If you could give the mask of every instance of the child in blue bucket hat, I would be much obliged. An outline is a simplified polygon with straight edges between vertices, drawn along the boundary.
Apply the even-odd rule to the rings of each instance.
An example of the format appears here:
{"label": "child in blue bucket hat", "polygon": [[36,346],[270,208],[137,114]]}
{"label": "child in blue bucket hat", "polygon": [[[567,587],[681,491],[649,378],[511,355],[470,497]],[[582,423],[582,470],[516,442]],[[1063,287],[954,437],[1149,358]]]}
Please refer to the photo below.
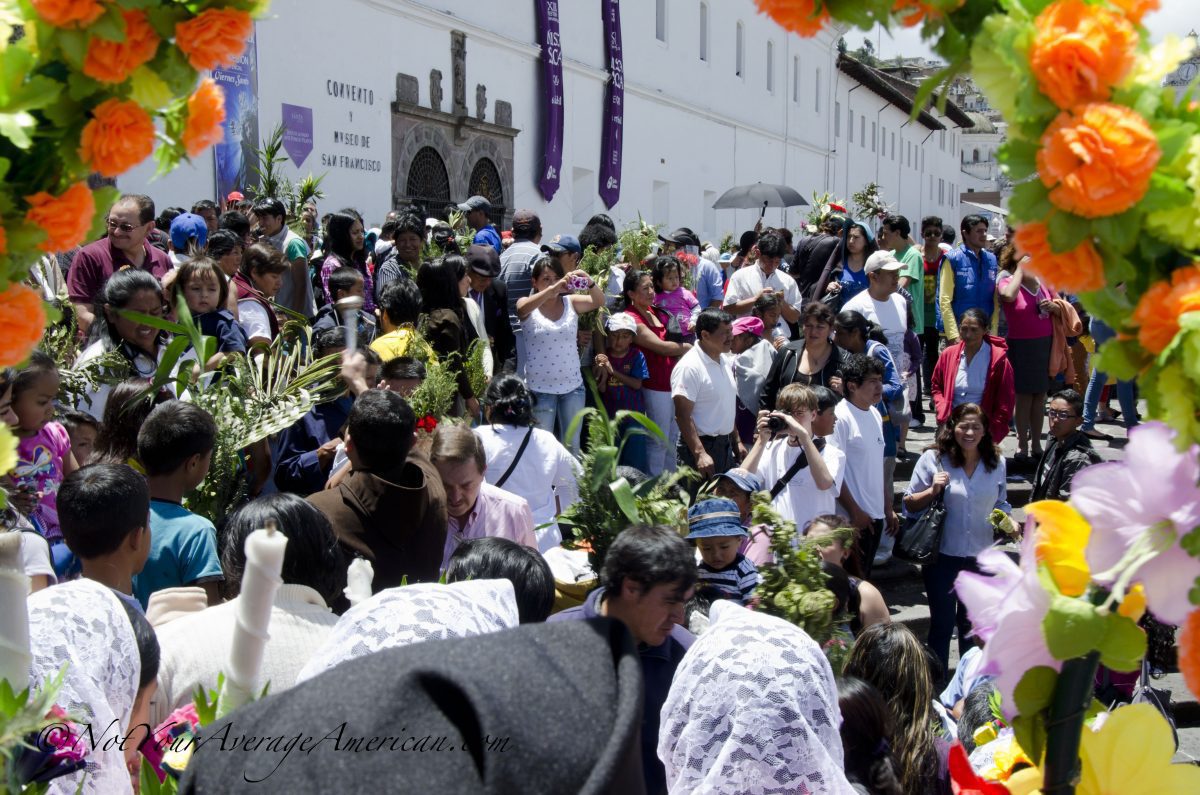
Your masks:
{"label": "child in blue bucket hat", "polygon": [[685,539],[695,542],[701,557],[698,567],[697,595],[709,600],[729,599],[744,605],[748,603],[760,579],[756,566],[738,550],[748,534],[741,522],[741,513],[735,501],[723,498],[712,498],[697,502],[688,511],[689,532]]}

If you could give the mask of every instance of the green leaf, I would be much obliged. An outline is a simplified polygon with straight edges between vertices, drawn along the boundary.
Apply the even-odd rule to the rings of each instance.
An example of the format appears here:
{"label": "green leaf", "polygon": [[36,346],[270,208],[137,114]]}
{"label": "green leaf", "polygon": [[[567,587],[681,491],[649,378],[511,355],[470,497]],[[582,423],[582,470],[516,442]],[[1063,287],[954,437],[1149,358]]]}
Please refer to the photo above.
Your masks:
{"label": "green leaf", "polygon": [[131,321],[177,335],[185,335],[189,332],[184,325],[167,319],[138,312],[133,310],[117,309],[118,314]]}
{"label": "green leaf", "polygon": [[1123,254],[1129,252],[1136,244],[1141,229],[1140,214],[1135,208],[1118,215],[1099,218],[1092,221],[1092,229],[1102,242],[1102,248],[1106,250],[1111,249]]}
{"label": "green leaf", "polygon": [[1034,142],[1027,140],[1014,138],[1002,145],[998,153],[999,158],[1009,176],[1014,180],[1021,180],[1034,175],[1037,171],[1036,155],[1041,147]]}
{"label": "green leaf", "polygon": [[1045,709],[1051,704],[1059,673],[1049,666],[1037,666],[1029,670],[1022,676],[1013,692],[1013,701],[1020,715],[1033,716]]}
{"label": "green leaf", "polygon": [[1197,132],[1197,124],[1170,121],[1158,125],[1155,130],[1162,154],[1157,169],[1169,169],[1179,157],[1186,153],[1187,149]]}
{"label": "green leaf", "polygon": [[1147,649],[1146,633],[1131,619],[1113,612],[1107,617],[1105,635],[1098,648],[1101,654],[1101,663],[1110,669],[1121,672],[1129,672],[1138,670]]}
{"label": "green leaf", "polygon": [[668,440],[665,434],[657,424],[646,415],[639,412],[627,410],[619,410],[613,419],[619,424],[628,419],[632,420],[641,426],[646,431],[648,435],[652,435],[665,442]]}
{"label": "green leaf", "polygon": [[1048,240],[1053,251],[1061,253],[1073,250],[1092,232],[1090,222],[1072,214],[1060,211],[1052,214],[1047,222]]}
{"label": "green leaf", "polygon": [[37,124],[36,120],[30,113],[23,111],[13,113],[0,113],[0,135],[8,139],[16,147],[20,149],[28,149],[32,144],[31,133]]}
{"label": "green leaf", "polygon": [[1183,179],[1165,174],[1157,169],[1151,176],[1149,187],[1146,194],[1138,204],[1138,208],[1144,212],[1149,213],[1172,208],[1181,204],[1190,204],[1192,200],[1191,192],[1187,184]]}
{"label": "green leaf", "polygon": [[116,5],[109,5],[106,13],[88,28],[88,33],[115,42],[125,42],[126,28],[124,18],[121,13],[121,8]]}
{"label": "green leaf", "polygon": [[617,465],[618,451],[617,446],[605,445],[591,450],[593,460],[592,481],[590,488],[594,491],[611,482]]}
{"label": "green leaf", "polygon": [[1039,179],[1032,179],[1014,186],[1010,204],[1012,216],[1018,221],[1027,221],[1042,220],[1054,209],[1049,199],[1048,191]]}
{"label": "green leaf", "polygon": [[628,481],[623,477],[608,485],[618,505],[630,524],[637,524],[641,522],[637,506],[636,498]]}
{"label": "green leaf", "polygon": [[1097,648],[1105,637],[1105,620],[1097,611],[1095,606],[1083,600],[1056,595],[1051,598],[1050,608],[1043,620],[1042,627],[1048,650],[1059,661],[1083,656]]}
{"label": "green leaf", "polygon": [[1124,380],[1134,380],[1148,362],[1146,353],[1135,340],[1126,340],[1112,339],[1100,347],[1099,358],[1094,367],[1112,377]]}
{"label": "green leaf", "polygon": [[65,29],[56,29],[56,42],[66,61],[75,70],[81,70],[86,56],[88,36],[84,31]]}

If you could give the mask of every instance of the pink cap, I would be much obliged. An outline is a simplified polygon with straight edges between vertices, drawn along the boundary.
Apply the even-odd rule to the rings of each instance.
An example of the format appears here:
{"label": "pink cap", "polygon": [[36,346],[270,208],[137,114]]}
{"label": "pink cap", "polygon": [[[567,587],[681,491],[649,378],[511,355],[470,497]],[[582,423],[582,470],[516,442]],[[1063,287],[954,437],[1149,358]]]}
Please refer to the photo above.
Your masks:
{"label": "pink cap", "polygon": [[747,332],[761,338],[764,333],[764,324],[760,318],[753,316],[744,316],[736,319],[732,325],[732,332],[735,336]]}

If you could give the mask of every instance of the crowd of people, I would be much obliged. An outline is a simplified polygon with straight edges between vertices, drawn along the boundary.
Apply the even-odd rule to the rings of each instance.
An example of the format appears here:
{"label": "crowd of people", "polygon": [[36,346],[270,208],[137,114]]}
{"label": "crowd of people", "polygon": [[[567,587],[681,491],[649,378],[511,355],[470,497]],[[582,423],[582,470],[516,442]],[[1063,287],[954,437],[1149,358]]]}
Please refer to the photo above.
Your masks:
{"label": "crowd of people", "polygon": [[[124,194],[109,210],[106,237],[44,262],[33,277],[47,298],[71,305],[81,340],[78,362],[59,363],[42,351],[0,378],[0,415],[20,440],[4,524],[21,532],[34,658],[31,682],[44,684],[68,660],[66,692],[92,720],[114,716],[124,728],[156,724],[218,679],[233,633],[248,533],[272,520],[289,540],[259,681],[278,696],[247,708],[245,721],[265,728],[284,704],[331,710],[333,682],[376,675],[362,657],[420,641],[442,643],[528,624],[614,618],[631,632],[642,678],[633,779],[648,792],[739,791],[752,779],[764,791],[903,793],[948,792],[947,748],[986,721],[962,708],[987,678],[960,673],[939,697],[955,633],[965,661],[974,643],[953,579],[995,542],[993,513],[1011,511],[1006,492],[1010,465],[1029,472],[1035,499],[1065,497],[1074,473],[1099,459],[1091,444],[1107,378],[1089,365],[1089,353],[1110,334],[1072,299],[1038,280],[1009,240],[989,241],[987,219],[968,214],[956,231],[937,217],[854,219],[833,212],[812,235],[756,226],[724,252],[684,227],[661,235],[650,257],[628,262],[612,219],[600,214],[579,230],[544,230],[536,213],[519,209],[501,232],[485,197],[459,204],[467,230],[400,207],[374,229],[352,208],[321,216],[311,203],[293,220],[279,199],[204,201],[158,213],[150,197]],[[152,392],[149,379],[162,367],[219,374],[226,357],[260,357],[295,322],[310,325],[314,356],[341,354],[341,392],[247,455],[247,500],[219,523],[187,509],[187,496],[209,476],[218,420],[191,402]],[[578,500],[586,441],[575,418],[587,405],[646,414],[662,434],[625,419],[620,464],[647,478],[690,467],[688,528],[625,527],[608,550],[594,590],[572,606],[556,590],[557,558],[571,535],[556,519]],[[775,511],[820,549],[826,573],[845,584],[838,615],[856,637],[846,670],[836,672],[805,632],[755,610],[761,568],[772,566],[771,526],[753,523],[750,495],[766,491]],[[947,510],[939,557],[922,570],[932,620],[925,640],[892,620],[871,571],[888,560],[893,536],[937,499]],[[445,363],[456,376],[455,419],[418,438],[411,398],[431,361]],[[164,365],[172,336],[136,316],[176,317],[180,300],[218,349],[207,362],[191,350]],[[128,364],[128,381],[88,385],[73,403],[62,398],[59,369],[113,354]],[[128,792],[138,756],[91,756],[83,791]],[[373,597],[350,604],[346,566],[358,557],[371,562]],[[612,250],[615,264],[604,279],[580,270],[584,252]],[[217,751],[195,755],[196,782],[219,788]],[[707,629],[696,637],[685,625],[685,610],[699,595],[708,606]],[[473,346],[482,346],[487,388],[478,395],[466,366]],[[935,445],[916,454],[906,447],[910,428],[937,427]],[[1133,387],[1116,384],[1124,422],[1137,423]],[[491,672],[466,665],[448,674],[487,688]],[[528,642],[573,635],[565,627],[528,628]],[[897,500],[896,462],[914,459],[911,480]],[[539,668],[550,691],[576,672]],[[1017,442],[1011,465],[1000,447],[1012,428]],[[529,775],[562,776],[575,774],[534,764]],[[600,651],[577,638],[575,654]],[[75,789],[75,775],[53,785]]]}

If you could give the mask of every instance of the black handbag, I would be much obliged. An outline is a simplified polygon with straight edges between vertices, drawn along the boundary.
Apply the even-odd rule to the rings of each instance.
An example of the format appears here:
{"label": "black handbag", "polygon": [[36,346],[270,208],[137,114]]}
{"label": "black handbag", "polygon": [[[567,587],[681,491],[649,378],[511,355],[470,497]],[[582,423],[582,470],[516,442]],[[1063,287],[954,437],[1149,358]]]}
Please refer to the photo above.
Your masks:
{"label": "black handbag", "polygon": [[[934,499],[930,506],[919,516],[905,521],[896,538],[893,550],[893,556],[913,564],[926,565],[934,563],[937,559],[944,530],[946,514],[943,498],[945,492],[944,488]],[[938,472],[942,471],[939,463]]]}

